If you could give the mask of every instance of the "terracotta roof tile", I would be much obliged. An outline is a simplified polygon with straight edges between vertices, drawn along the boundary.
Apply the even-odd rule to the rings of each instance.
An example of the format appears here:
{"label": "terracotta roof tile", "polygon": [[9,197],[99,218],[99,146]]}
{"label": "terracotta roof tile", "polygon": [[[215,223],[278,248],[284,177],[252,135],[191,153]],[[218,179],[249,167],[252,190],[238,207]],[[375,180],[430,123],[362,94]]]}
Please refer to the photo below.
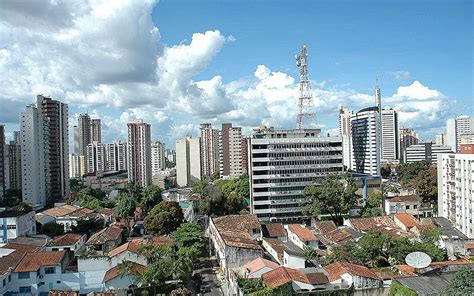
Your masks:
{"label": "terracotta roof tile", "polygon": [[[118,265],[108,270],[105,274],[103,280],[104,283],[118,276],[120,276],[120,265]],[[136,274],[142,272],[146,269],[146,267],[140,264],[130,261],[124,261],[131,265],[131,268],[130,273],[135,275]]]}
{"label": "terracotta roof tile", "polygon": [[65,216],[79,209],[78,207],[71,205],[66,205],[68,204],[48,209],[40,213],[41,214],[42,214],[54,217],[60,217]]}
{"label": "terracotta roof tile", "polygon": [[82,237],[82,235],[70,233],[68,233],[63,235],[55,237],[54,239],[48,242],[46,246],[68,246],[73,245],[79,241]]}
{"label": "terracotta roof tile", "polygon": [[108,253],[108,256],[111,257],[115,256],[127,250],[134,253],[138,254],[140,245],[150,243],[154,245],[155,246],[162,246],[166,244],[170,244],[171,245],[173,241],[169,238],[164,236],[154,236],[148,239],[144,238],[133,239],[133,240],[122,245],[112,250]]}
{"label": "terracotta roof tile", "polygon": [[410,228],[415,226],[420,225],[420,222],[412,215],[405,213],[398,213],[394,215],[394,219],[397,219],[401,223],[406,226],[404,227]]}
{"label": "terracotta roof tile", "polygon": [[26,254],[28,252],[34,252],[39,250],[39,247],[28,245],[8,243],[1,248],[4,249],[13,249],[14,251],[6,256],[0,257],[0,275],[7,273],[11,269],[13,271]]}
{"label": "terracotta roof tile", "polygon": [[270,269],[275,269],[279,267],[279,264],[276,263],[263,258],[258,258],[254,260],[250,262],[249,262],[242,266],[243,271],[244,270],[247,270],[252,273],[257,271],[265,267],[272,268]]}
{"label": "terracotta roof tile", "polygon": [[337,229],[337,227],[333,221],[319,221],[313,224],[315,224],[314,226],[317,232],[322,234],[326,234]]}
{"label": "terracotta roof tile", "polygon": [[319,239],[313,234],[313,233],[310,229],[300,226],[302,225],[296,224],[291,224],[289,225],[288,226],[289,230],[299,237],[299,239],[304,242],[307,241],[315,241]]}
{"label": "terracotta roof tile", "polygon": [[78,296],[80,295],[78,291],[64,291],[54,290],[50,290],[48,296]]}
{"label": "terracotta roof tile", "polygon": [[110,208],[102,208],[98,210],[97,213],[104,215],[109,216],[115,217],[116,216],[115,211],[114,209]]}
{"label": "terracotta roof tile", "polygon": [[292,281],[296,281],[301,282],[312,285],[318,285],[328,283],[327,277],[322,273],[310,273],[306,274],[299,270],[282,266],[278,268],[263,274],[262,279],[267,287],[272,288],[278,287]]}
{"label": "terracotta roof tile", "polygon": [[121,228],[111,226],[103,229],[93,234],[86,243],[86,245],[101,245],[107,242],[108,241],[113,241],[120,240],[122,232]]}
{"label": "terracotta roof tile", "polygon": [[325,266],[324,268],[328,274],[328,278],[330,282],[334,281],[340,278],[340,276],[346,273],[350,274],[353,276],[359,276],[379,280],[383,280],[379,276],[365,266],[339,261]]}
{"label": "terracotta roof tile", "polygon": [[250,233],[253,229],[257,229],[261,230],[261,226],[256,215],[252,214],[248,214],[246,215],[231,215],[214,218],[211,218],[214,224],[226,245],[234,247],[242,248],[255,249],[260,249],[259,245],[253,238]]}
{"label": "terracotta roof tile", "polygon": [[267,243],[270,247],[274,249],[277,253],[279,260],[282,260],[284,251],[286,248],[285,243],[277,239],[264,239],[263,241]]}
{"label": "terracotta roof tile", "polygon": [[336,229],[326,234],[326,237],[332,242],[336,244],[347,241],[352,239],[352,235],[347,231],[343,229]]}
{"label": "terracotta roof tile", "polygon": [[64,251],[49,251],[47,252],[39,252],[27,253],[16,267],[14,272],[33,272],[38,270],[42,266],[58,265],[61,264],[63,259],[66,252]]}
{"label": "terracotta roof tile", "polygon": [[270,223],[266,224],[263,224],[262,227],[263,236],[266,237],[273,238],[282,237],[286,237],[286,231],[282,223]]}
{"label": "terracotta roof tile", "polygon": [[390,202],[416,202],[421,201],[421,198],[417,195],[405,195],[403,196],[396,196],[389,199],[387,200]]}
{"label": "terracotta roof tile", "polygon": [[409,236],[409,234],[396,225],[394,221],[388,216],[376,216],[378,217],[358,218],[354,218],[348,219],[349,222],[355,230],[365,233],[371,231],[381,232],[385,234],[389,235],[395,238],[401,237],[405,237]]}
{"label": "terracotta roof tile", "polygon": [[96,214],[94,210],[93,210],[85,208],[80,208],[75,211],[68,214],[69,216],[83,218],[92,217],[97,216],[97,212]]}
{"label": "terracotta roof tile", "polygon": [[466,243],[465,245],[464,243],[464,248],[467,249],[474,249],[474,243]]}

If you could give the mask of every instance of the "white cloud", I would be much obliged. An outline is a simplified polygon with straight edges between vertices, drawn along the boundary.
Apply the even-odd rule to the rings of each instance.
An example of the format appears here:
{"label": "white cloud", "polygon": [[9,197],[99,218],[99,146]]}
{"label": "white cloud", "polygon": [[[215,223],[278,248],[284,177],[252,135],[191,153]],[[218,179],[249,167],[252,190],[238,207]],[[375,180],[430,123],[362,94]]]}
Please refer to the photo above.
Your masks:
{"label": "white cloud", "polygon": [[411,78],[411,73],[409,71],[401,70],[399,71],[387,72],[387,74],[395,78],[396,79],[402,80]]}

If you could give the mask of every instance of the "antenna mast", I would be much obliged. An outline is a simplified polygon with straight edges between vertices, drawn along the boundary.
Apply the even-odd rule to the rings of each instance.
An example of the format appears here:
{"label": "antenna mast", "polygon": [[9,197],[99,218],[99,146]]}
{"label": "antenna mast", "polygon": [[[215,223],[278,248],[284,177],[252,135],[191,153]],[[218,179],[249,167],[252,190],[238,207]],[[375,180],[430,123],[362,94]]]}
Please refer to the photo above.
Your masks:
{"label": "antenna mast", "polygon": [[315,114],[313,111],[313,105],[314,107],[312,92],[311,92],[308,69],[308,57],[307,50],[304,44],[299,54],[295,56],[296,64],[300,70],[300,80],[299,85],[300,91],[300,95],[298,103],[297,125],[297,129],[302,129],[314,123],[315,119]]}

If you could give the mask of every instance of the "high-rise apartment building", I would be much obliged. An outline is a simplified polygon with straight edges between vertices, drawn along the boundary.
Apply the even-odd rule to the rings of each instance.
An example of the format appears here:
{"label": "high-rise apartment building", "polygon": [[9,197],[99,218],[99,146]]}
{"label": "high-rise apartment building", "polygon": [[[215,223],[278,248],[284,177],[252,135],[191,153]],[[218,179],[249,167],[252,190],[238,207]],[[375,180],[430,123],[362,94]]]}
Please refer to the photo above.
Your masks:
{"label": "high-rise apartment building", "polygon": [[437,155],[438,185],[438,215],[449,219],[453,225],[471,239],[474,239],[474,154],[463,154],[445,153]]}
{"label": "high-rise apartment building", "polygon": [[46,164],[48,167],[48,173],[49,185],[47,188],[47,193],[50,198],[58,198],[66,196],[69,192],[69,164],[68,160],[69,146],[68,123],[68,105],[56,100],[39,95],[37,97],[37,107],[42,113],[46,123],[47,132],[44,137],[47,147],[46,151],[48,152]]}
{"label": "high-rise apartment building", "polygon": [[343,172],[342,142],[340,137],[320,137],[320,129],[276,130],[272,128],[262,127],[254,130],[250,143],[249,174],[251,185],[250,195],[251,199],[251,213],[256,214],[261,221],[277,221],[300,220],[308,218],[303,212],[305,200],[303,193],[305,187],[312,184],[320,178],[332,173]]}
{"label": "high-rise apartment building", "polygon": [[150,124],[143,122],[143,120],[138,120],[127,123],[128,131],[127,145],[128,179],[129,183],[134,182],[144,187],[150,185],[152,180],[151,153],[151,129]]}
{"label": "high-rise apartment building", "polygon": [[3,199],[5,195],[6,186],[5,177],[5,132],[4,125],[0,125],[0,200],[4,200]]}
{"label": "high-rise apartment building", "polygon": [[201,155],[200,148],[200,138],[195,138],[187,137],[182,139],[178,139],[176,142],[176,166],[177,182],[178,186],[191,186],[192,182],[201,180],[201,163],[200,159]]}
{"label": "high-rise apartment building", "polygon": [[87,167],[87,173],[102,172],[107,169],[106,158],[106,148],[104,144],[94,141],[92,143],[87,145],[86,159]]}
{"label": "high-rise apartment building", "polygon": [[353,116],[353,112],[346,108],[341,107],[339,111],[339,133],[342,139],[343,155],[343,163],[347,170],[352,168],[352,144],[351,117]]}
{"label": "high-rise apartment building", "polygon": [[79,155],[79,149],[80,151],[79,144],[80,139],[79,134],[79,127],[76,125],[74,125],[73,128],[73,138],[74,142],[73,145],[73,150],[74,154]]}
{"label": "high-rise apartment building", "polygon": [[27,203],[34,206],[45,206],[47,198],[47,185],[49,185],[49,175],[47,163],[49,146],[46,145],[48,132],[47,123],[41,111],[33,104],[26,107],[25,111],[21,113],[20,118],[21,151],[22,181],[22,200]]}
{"label": "high-rise apartment building", "polygon": [[405,157],[405,151],[407,147],[418,144],[419,142],[418,134],[412,129],[410,128],[401,128],[400,131],[400,155],[402,159],[403,157],[403,162],[405,162],[404,155]]}
{"label": "high-rise apartment building", "polygon": [[352,168],[355,172],[372,175],[380,175],[381,149],[380,150],[381,140],[381,132],[379,112],[378,113],[379,107],[370,107],[361,110],[355,114],[351,116],[352,146],[353,153],[352,158]]}
{"label": "high-rise apartment building", "polygon": [[411,163],[421,161],[427,161],[435,164],[437,160],[437,155],[444,153],[453,153],[451,147],[447,146],[436,145],[431,142],[426,142],[413,145],[409,146],[405,151],[404,160],[405,158],[405,163]]}
{"label": "high-rise apartment building", "polygon": [[458,152],[460,147],[461,141],[461,135],[474,133],[474,117],[463,115],[457,117],[453,119],[447,119],[447,125],[446,129],[447,129],[446,137],[447,145],[451,147],[453,151]]}
{"label": "high-rise apartment building", "polygon": [[107,171],[127,171],[127,144],[119,141],[114,141],[114,142],[106,145],[107,161]]}
{"label": "high-rise apartment building", "polygon": [[395,110],[391,109],[383,109],[381,115],[381,160],[387,162],[393,162],[399,159],[399,142],[398,119],[398,114]]}
{"label": "high-rise apartment building", "polygon": [[91,143],[91,121],[90,116],[86,113],[82,114],[79,114],[78,121],[78,154],[81,155],[86,156],[87,150],[87,145]]}
{"label": "high-rise apartment building", "polygon": [[220,164],[220,178],[234,178],[239,177],[242,173],[242,135],[240,127],[232,127],[232,123],[223,123],[221,133],[219,144]]}
{"label": "high-rise apartment building", "polygon": [[86,172],[86,160],[85,162],[86,157],[81,155],[71,154],[69,154],[69,165],[70,171],[69,176],[71,179],[74,178],[81,178]]}
{"label": "high-rise apartment building", "polygon": [[90,131],[91,138],[91,142],[96,142],[101,143],[101,120],[99,119],[91,119],[91,127],[90,125],[91,133]]}
{"label": "high-rise apartment building", "polygon": [[157,141],[151,144],[151,154],[152,170],[152,174],[153,176],[157,174],[161,171],[165,169],[165,144],[160,142],[161,141]]}
{"label": "high-rise apartment building", "polygon": [[218,173],[220,169],[219,154],[219,145],[220,131],[217,129],[213,129],[211,123],[205,123],[200,125],[200,139],[201,161],[202,178],[205,179],[212,177],[216,173]]}
{"label": "high-rise apartment building", "polygon": [[247,136],[242,136],[241,142],[242,150],[242,174],[244,175],[248,175],[248,151],[250,143],[250,140],[251,138]]}
{"label": "high-rise apartment building", "polygon": [[437,145],[441,145],[443,146],[447,145],[447,143],[446,134],[442,133],[440,134],[436,134],[435,138],[435,142]]}
{"label": "high-rise apartment building", "polygon": [[169,162],[176,163],[176,151],[171,149],[166,149],[165,155],[166,153],[166,158],[167,158]]}
{"label": "high-rise apartment building", "polygon": [[460,135],[460,145],[465,144],[474,144],[474,132],[472,133],[467,133]]}
{"label": "high-rise apartment building", "polygon": [[17,142],[18,138],[15,137],[17,140],[11,141],[8,146],[9,156],[9,177],[10,181],[9,188],[14,189],[20,190],[22,186],[21,185],[21,147],[20,142]]}

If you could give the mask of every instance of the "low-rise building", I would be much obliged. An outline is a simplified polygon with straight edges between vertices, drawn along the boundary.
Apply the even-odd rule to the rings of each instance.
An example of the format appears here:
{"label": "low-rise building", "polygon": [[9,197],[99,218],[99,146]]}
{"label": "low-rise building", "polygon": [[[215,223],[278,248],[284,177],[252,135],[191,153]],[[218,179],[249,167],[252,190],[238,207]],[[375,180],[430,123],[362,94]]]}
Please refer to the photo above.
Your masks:
{"label": "low-rise building", "polygon": [[304,249],[305,247],[318,248],[319,242],[319,240],[314,234],[311,230],[298,224],[291,224],[287,225],[288,236],[289,240],[299,247],[299,248]]}
{"label": "low-rise building", "polygon": [[283,224],[281,223],[269,223],[265,224],[262,224],[263,237],[267,238],[271,238],[278,239],[282,241],[287,241],[287,233],[285,228]]}
{"label": "low-rise building", "polygon": [[306,259],[303,250],[294,244],[290,241],[286,242],[281,241],[281,240],[269,238],[262,241],[262,246],[269,254],[273,259],[281,265],[288,267],[297,268],[305,268],[306,264],[305,265]]}
{"label": "low-rise building", "polygon": [[75,234],[71,233],[67,233],[56,237],[47,243],[45,249],[47,251],[71,251],[74,255],[78,255],[85,243],[87,239],[86,235]]}
{"label": "low-rise building", "polygon": [[105,254],[120,245],[122,241],[122,229],[118,227],[110,226],[112,227],[107,227],[97,232],[90,237],[85,244],[89,250],[93,250],[101,254]]}
{"label": "low-rise building", "polygon": [[324,268],[328,275],[327,276],[331,284],[335,285],[337,289],[342,289],[350,287],[353,285],[356,290],[368,289],[383,288],[383,279],[369,269],[367,267],[350,263],[337,261],[339,262],[332,263],[324,267]]}
{"label": "low-rise building", "polygon": [[266,287],[271,288],[277,288],[286,284],[291,283],[294,292],[309,292],[319,290],[325,290],[331,286],[329,282],[328,277],[322,272],[314,272],[306,273],[300,270],[286,267],[280,267],[262,275],[262,279]]}
{"label": "low-rise building", "polygon": [[32,235],[36,234],[35,212],[33,211],[26,212],[18,211],[4,211],[0,213],[0,242],[5,243],[12,239],[22,236]]}
{"label": "low-rise building", "polygon": [[422,199],[416,194],[412,194],[410,195],[405,195],[392,197],[385,200],[385,213],[388,215],[399,213],[405,213],[417,216],[423,213],[420,211]]}

